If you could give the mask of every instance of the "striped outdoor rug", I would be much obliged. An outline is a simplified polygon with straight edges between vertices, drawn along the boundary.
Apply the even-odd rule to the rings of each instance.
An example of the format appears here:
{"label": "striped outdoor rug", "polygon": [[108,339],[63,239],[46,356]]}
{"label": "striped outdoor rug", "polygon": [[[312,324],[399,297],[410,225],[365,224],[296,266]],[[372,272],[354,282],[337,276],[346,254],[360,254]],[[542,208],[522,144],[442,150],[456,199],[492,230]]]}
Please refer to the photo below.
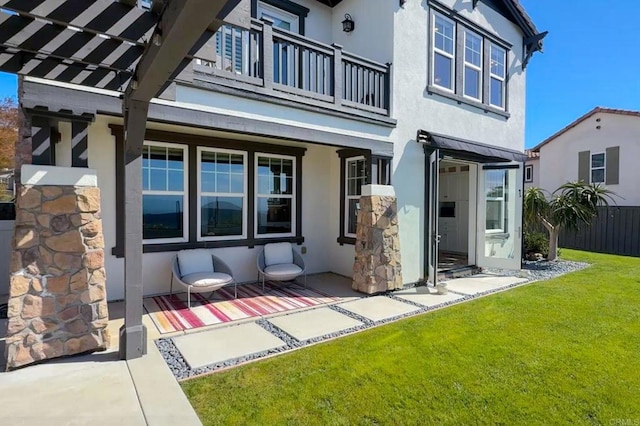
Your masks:
{"label": "striped outdoor rug", "polygon": [[309,288],[305,289],[295,287],[285,288],[280,288],[275,284],[266,283],[267,294],[263,296],[261,284],[250,284],[238,286],[238,298],[234,299],[233,288],[224,288],[217,291],[212,300],[207,300],[208,293],[202,294],[192,294],[191,310],[187,307],[186,298],[186,293],[174,294],[172,298],[168,296],[157,296],[144,299],[144,306],[161,333],[167,333],[223,323],[319,305],[330,303],[340,299]]}

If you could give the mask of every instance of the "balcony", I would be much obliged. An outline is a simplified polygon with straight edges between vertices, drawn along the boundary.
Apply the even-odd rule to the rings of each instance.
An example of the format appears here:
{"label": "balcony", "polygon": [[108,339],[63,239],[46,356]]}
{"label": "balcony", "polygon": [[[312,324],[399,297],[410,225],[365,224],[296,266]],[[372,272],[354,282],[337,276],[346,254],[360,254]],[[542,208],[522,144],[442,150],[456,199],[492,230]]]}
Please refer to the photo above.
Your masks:
{"label": "balcony", "polygon": [[393,125],[395,121],[390,118],[390,64],[383,64],[343,51],[341,46],[324,44],[297,34],[274,27],[269,20],[254,20],[249,30],[226,25],[220,29],[208,47],[201,49],[193,65],[194,82],[204,82],[208,88],[279,103],[292,103],[365,120],[380,122]]}

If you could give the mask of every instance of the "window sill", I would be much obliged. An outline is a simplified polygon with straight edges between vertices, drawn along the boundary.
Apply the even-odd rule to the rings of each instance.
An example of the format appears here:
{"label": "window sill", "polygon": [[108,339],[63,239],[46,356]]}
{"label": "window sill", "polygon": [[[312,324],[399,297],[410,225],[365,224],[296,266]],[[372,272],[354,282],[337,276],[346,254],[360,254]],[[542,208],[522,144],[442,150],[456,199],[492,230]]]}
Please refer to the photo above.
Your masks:
{"label": "window sill", "polygon": [[337,241],[340,245],[346,245],[344,244],[351,245],[355,245],[356,243],[356,238],[342,236],[338,238]]}
{"label": "window sill", "polygon": [[[185,242],[181,243],[161,244],[145,244],[143,247],[143,253],[174,252],[187,249],[205,248],[210,249],[216,248],[237,247],[243,247],[252,248],[270,243],[287,242],[299,245],[303,244],[305,240],[304,237],[284,237],[282,238],[270,238],[250,239],[234,240],[212,241]],[[113,256],[120,258],[124,258],[124,247],[113,247],[111,251]]]}
{"label": "window sill", "polygon": [[475,107],[482,110],[486,113],[492,113],[503,117],[507,119],[511,118],[511,114],[508,112],[499,108],[479,102],[467,97],[461,96],[449,91],[437,87],[433,85],[428,85],[426,91],[431,95],[436,95],[451,99],[455,101],[459,104],[464,104]]}

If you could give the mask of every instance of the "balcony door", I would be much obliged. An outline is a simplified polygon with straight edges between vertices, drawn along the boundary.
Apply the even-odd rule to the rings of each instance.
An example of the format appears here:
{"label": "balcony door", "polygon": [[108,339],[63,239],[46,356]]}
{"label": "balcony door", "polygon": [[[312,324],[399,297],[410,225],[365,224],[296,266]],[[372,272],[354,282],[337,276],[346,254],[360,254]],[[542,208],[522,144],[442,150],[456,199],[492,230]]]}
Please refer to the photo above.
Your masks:
{"label": "balcony door", "polygon": [[258,2],[257,11],[258,19],[266,18],[273,21],[273,26],[290,32],[299,33],[299,17],[295,15],[263,2]]}
{"label": "balcony door", "polygon": [[[295,79],[295,49],[293,45],[285,41],[279,41],[277,37],[274,37],[274,82],[286,85],[294,85]],[[295,33],[299,33],[300,24],[298,16],[283,10],[262,2],[258,2],[257,13],[259,19],[266,18],[274,22],[272,27]]]}

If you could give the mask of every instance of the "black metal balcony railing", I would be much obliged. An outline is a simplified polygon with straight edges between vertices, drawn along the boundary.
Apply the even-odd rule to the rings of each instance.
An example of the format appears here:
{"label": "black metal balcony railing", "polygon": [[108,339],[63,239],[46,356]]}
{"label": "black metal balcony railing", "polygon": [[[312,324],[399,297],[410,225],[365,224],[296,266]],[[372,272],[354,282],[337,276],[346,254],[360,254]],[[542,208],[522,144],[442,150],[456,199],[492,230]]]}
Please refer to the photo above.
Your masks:
{"label": "black metal balcony railing", "polygon": [[215,46],[215,60],[196,59],[194,70],[244,83],[294,95],[313,99],[322,103],[330,103],[340,107],[354,108],[376,114],[389,115],[390,84],[390,65],[377,62],[345,52],[337,45],[327,45],[272,26],[271,22],[253,20],[250,30],[225,25],[216,33]]}

